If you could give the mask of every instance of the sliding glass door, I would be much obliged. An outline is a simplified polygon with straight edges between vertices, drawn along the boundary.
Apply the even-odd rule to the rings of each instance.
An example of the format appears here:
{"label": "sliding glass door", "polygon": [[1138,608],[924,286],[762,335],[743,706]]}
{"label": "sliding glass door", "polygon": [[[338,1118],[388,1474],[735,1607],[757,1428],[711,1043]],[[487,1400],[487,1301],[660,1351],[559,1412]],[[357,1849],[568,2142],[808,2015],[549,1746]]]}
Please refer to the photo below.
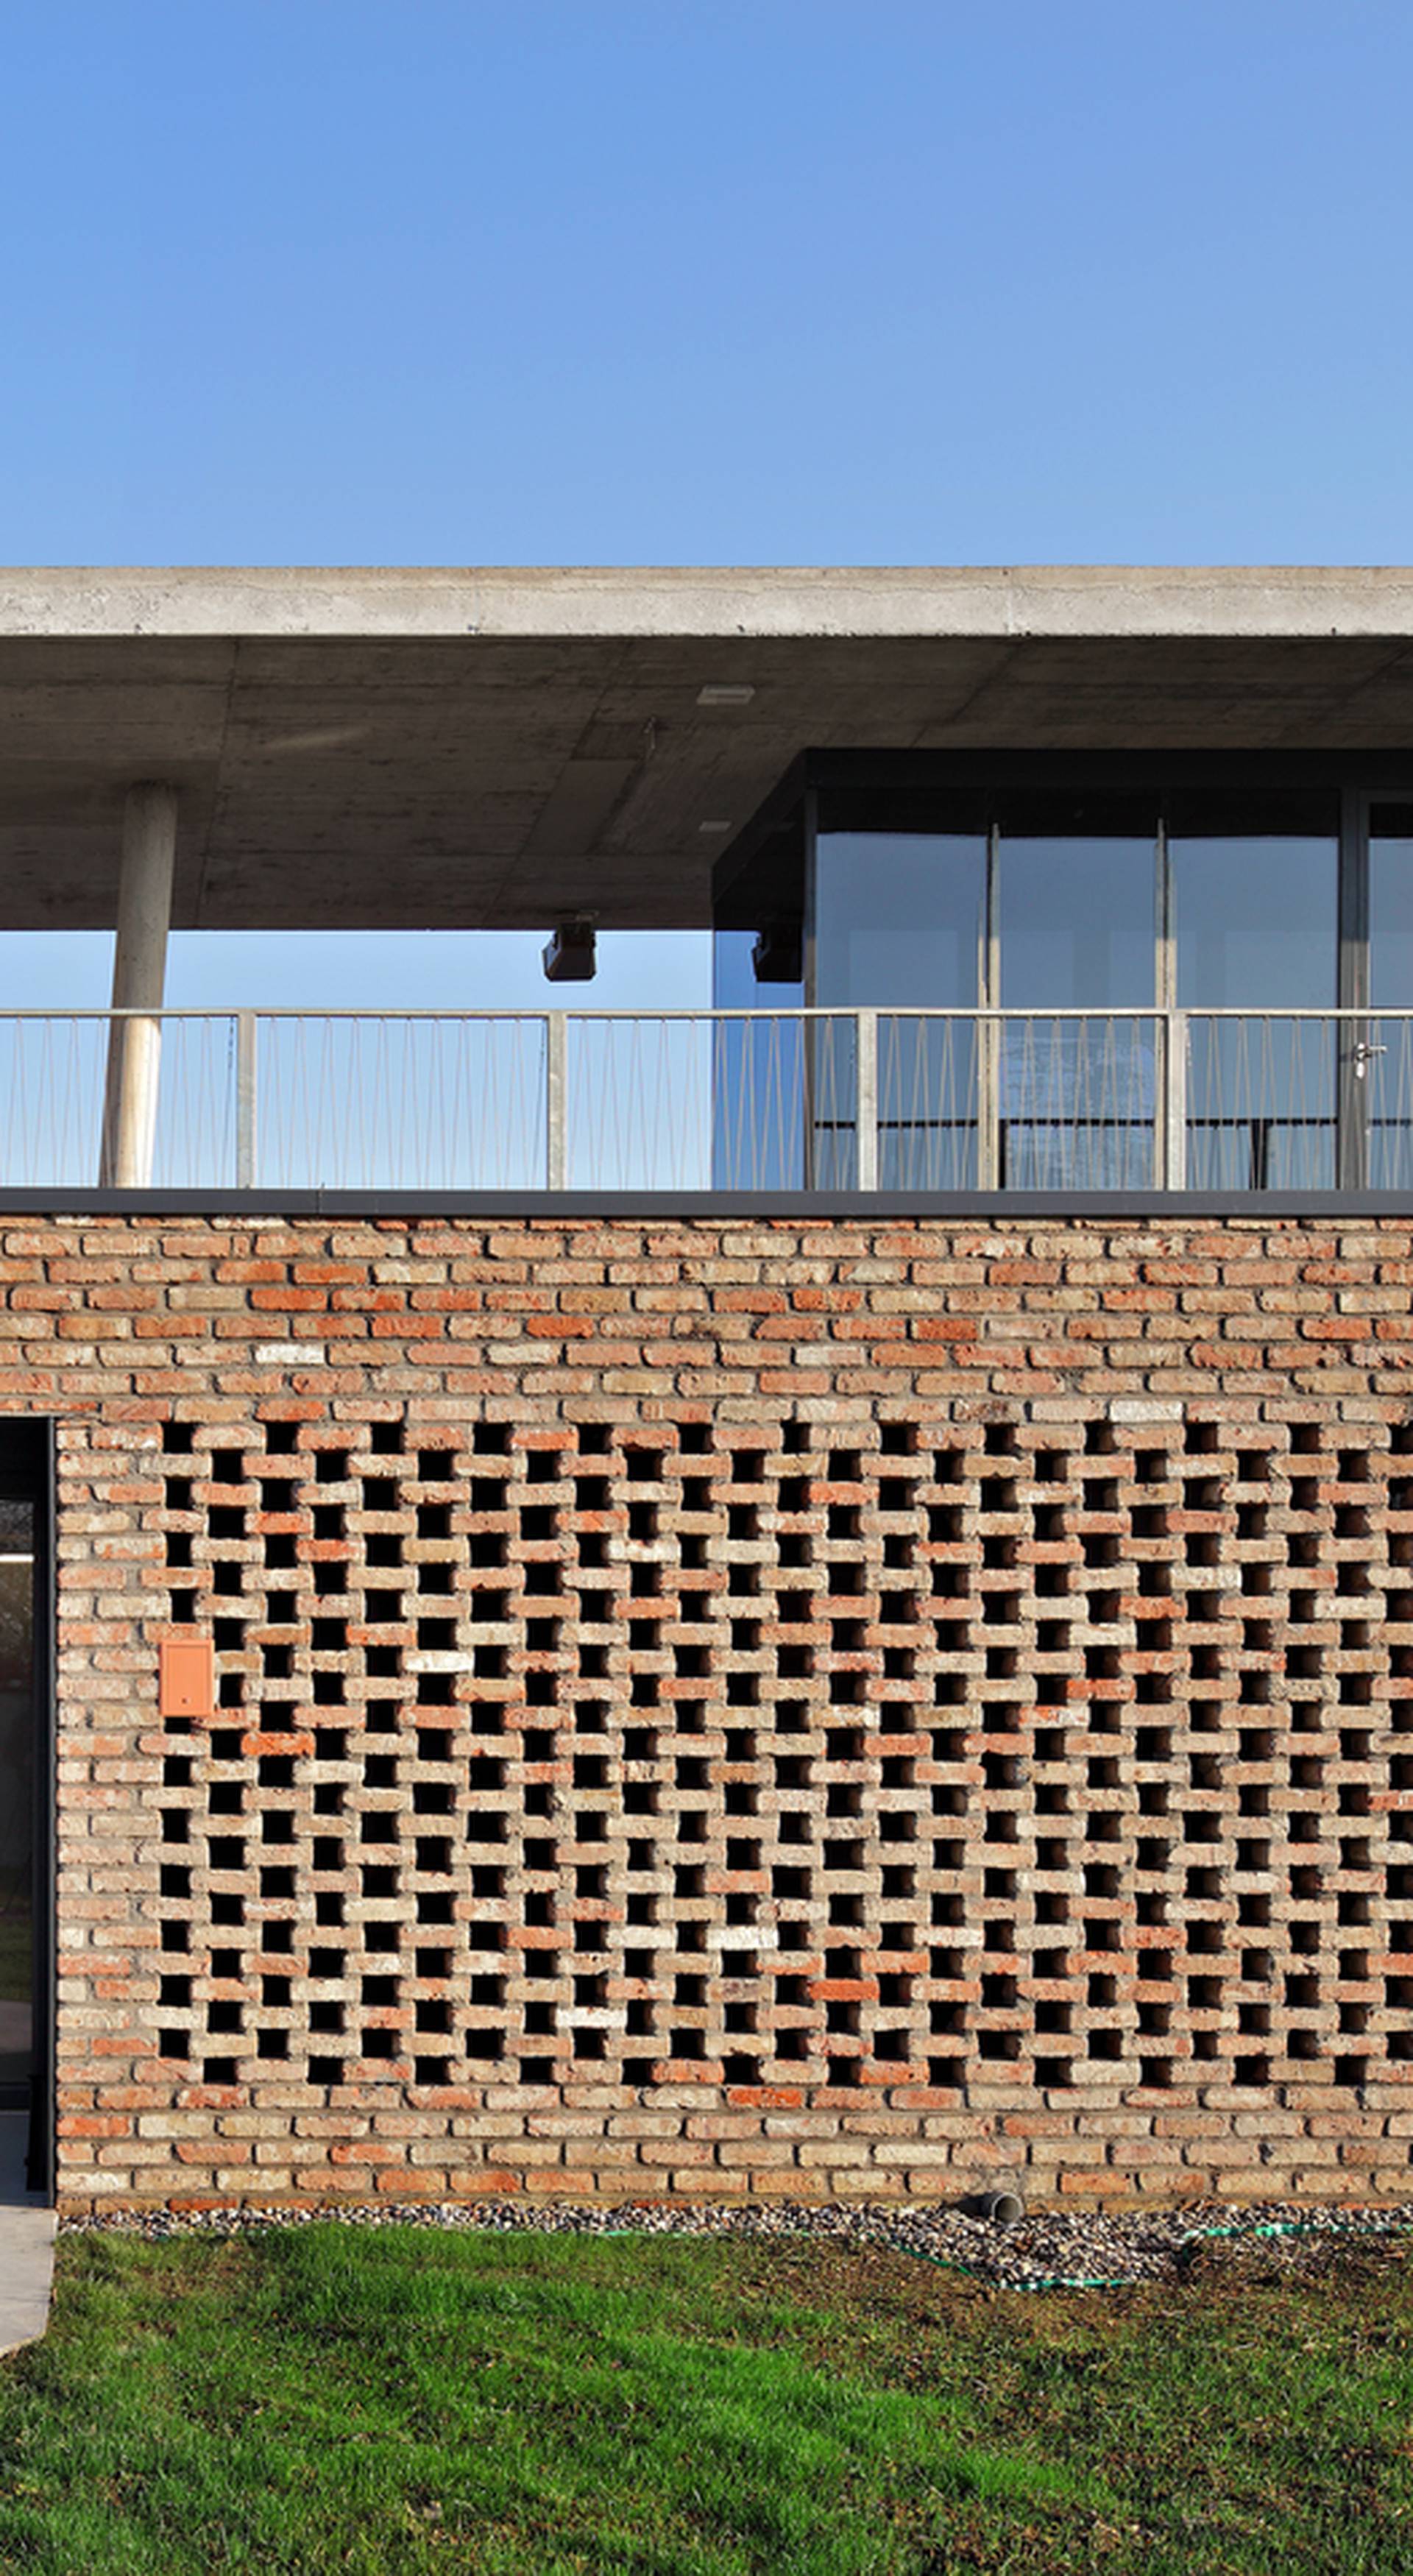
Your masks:
{"label": "sliding glass door", "polygon": [[1153,1184],[1158,1065],[1154,1012],[1155,845],[1153,837],[1040,835],[1002,830],[997,836],[995,907],[1000,1005],[1007,1014],[998,1041],[998,1185],[1061,1191]]}
{"label": "sliding glass door", "polygon": [[1168,848],[1175,1001],[1187,1014],[1187,1186],[1220,1192],[1336,1186],[1339,1034],[1333,1015],[1338,999],[1339,836],[1334,828],[1322,833],[1183,830],[1181,816]]}
{"label": "sliding glass door", "polygon": [[1413,804],[1372,800],[1368,812],[1368,1018],[1352,1035],[1346,1094],[1364,1126],[1367,1185],[1385,1189],[1413,1187],[1413,1022],[1399,1015],[1413,1011]]}

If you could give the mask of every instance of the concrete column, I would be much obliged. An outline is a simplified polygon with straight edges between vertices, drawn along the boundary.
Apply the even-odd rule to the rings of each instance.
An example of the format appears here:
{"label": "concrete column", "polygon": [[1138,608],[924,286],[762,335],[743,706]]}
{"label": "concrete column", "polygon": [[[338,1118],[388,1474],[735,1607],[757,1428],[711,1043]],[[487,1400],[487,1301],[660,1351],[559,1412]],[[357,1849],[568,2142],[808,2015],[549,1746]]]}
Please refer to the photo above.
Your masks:
{"label": "concrete column", "polygon": [[[113,1010],[159,1013],[163,1000],[175,856],[178,801],[175,789],[160,782],[141,782],[130,787],[125,805],[112,995]],[[138,1017],[111,1023],[100,1178],[101,1185],[132,1188],[150,1185],[155,1141],[161,1032],[159,1019]]]}

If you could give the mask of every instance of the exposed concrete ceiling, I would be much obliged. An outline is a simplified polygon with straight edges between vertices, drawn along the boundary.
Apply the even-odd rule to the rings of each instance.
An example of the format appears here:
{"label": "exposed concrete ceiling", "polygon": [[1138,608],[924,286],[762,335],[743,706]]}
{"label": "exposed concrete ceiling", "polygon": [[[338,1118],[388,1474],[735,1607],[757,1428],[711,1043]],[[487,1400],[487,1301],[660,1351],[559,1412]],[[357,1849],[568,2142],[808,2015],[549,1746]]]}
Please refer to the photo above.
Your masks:
{"label": "exposed concrete ceiling", "polygon": [[[801,750],[813,748],[1413,748],[1413,571],[1099,569],[951,571],[0,571],[0,926],[104,926],[114,919],[121,801],[132,779],[168,777],[183,791],[175,922],[182,927],[538,926],[573,910],[595,911],[605,927],[701,925],[724,826],[741,827]],[[748,704],[699,705],[711,683],[749,684]]]}

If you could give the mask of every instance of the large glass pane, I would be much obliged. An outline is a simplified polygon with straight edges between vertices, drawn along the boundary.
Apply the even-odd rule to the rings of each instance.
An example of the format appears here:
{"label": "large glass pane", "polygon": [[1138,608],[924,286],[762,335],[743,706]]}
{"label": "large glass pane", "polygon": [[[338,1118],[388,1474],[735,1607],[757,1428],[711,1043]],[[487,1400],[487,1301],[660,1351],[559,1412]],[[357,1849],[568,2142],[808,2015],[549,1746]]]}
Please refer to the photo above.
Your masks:
{"label": "large glass pane", "polygon": [[956,835],[822,833],[817,842],[812,928],[812,1003],[826,1007],[872,1006],[882,1009],[956,1009],[976,1006],[985,896],[986,842],[982,834]]}
{"label": "large glass pane", "polygon": [[998,910],[1002,1007],[1027,1016],[1005,1022],[1000,1041],[999,1098],[1002,1185],[1032,1190],[1151,1186],[1154,1176],[1156,1077],[1154,906],[1156,849],[1152,838],[1006,835],[1001,839]]}
{"label": "large glass pane", "polygon": [[0,2089],[27,2084],[32,2070],[32,1852],[34,1781],[33,1566],[32,1507],[28,1502],[0,1500]]}
{"label": "large glass pane", "polygon": [[1413,1022],[1401,1014],[1413,1012],[1413,808],[1376,805],[1371,811],[1369,840],[1370,998],[1375,1012],[1389,1015],[1371,1019],[1366,1034],[1367,1053],[1358,1061],[1368,1123],[1368,1178],[1372,1187],[1406,1189],[1413,1185]]}
{"label": "large glass pane", "polygon": [[1209,835],[1173,838],[1171,852],[1178,1003],[1192,1013],[1188,1078],[1188,1183],[1196,1189],[1333,1188],[1336,1174],[1337,1026],[1329,1017],[1300,1018],[1292,1013],[1330,1014],[1337,999],[1338,845],[1336,835]]}
{"label": "large glass pane", "polygon": [[[978,999],[985,914],[987,843],[984,833],[888,834],[822,833],[817,840],[810,943],[810,1001],[830,1009],[875,1008],[881,1013],[878,1036],[879,1179],[888,1189],[944,1189],[976,1185],[978,1032],[972,1015]],[[843,1181],[854,1166],[852,1040],[838,1024],[816,1024],[811,1045],[811,1125],[816,1182]]]}
{"label": "large glass pane", "polygon": [[1371,813],[1369,843],[1370,1000],[1377,1010],[1413,1010],[1413,808],[1374,807]]}

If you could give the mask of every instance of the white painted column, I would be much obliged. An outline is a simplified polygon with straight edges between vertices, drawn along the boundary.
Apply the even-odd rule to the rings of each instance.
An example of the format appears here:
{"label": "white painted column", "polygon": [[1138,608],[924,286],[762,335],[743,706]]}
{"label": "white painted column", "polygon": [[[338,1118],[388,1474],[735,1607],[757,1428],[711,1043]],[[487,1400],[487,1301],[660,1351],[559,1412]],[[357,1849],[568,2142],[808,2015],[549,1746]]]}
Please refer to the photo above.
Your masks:
{"label": "white painted column", "polygon": [[[166,954],[171,912],[178,804],[175,788],[159,782],[141,782],[130,787],[125,805],[112,995],[113,1010],[160,1013],[164,994]],[[100,1185],[131,1189],[150,1185],[156,1129],[161,1033],[158,1018],[137,1017],[111,1022],[100,1178]]]}

